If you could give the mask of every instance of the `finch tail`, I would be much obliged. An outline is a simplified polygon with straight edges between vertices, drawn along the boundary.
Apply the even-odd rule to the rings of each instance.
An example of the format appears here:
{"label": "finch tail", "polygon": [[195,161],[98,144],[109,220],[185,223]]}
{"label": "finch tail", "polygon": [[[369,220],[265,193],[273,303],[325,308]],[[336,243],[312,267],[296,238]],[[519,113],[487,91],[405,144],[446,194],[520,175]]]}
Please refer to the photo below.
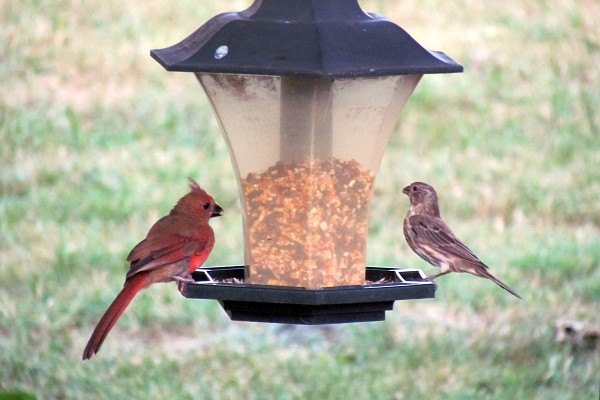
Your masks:
{"label": "finch tail", "polygon": [[147,286],[149,282],[148,273],[139,273],[127,279],[123,288],[101,318],[94,330],[84,350],[82,358],[84,360],[90,359],[94,354],[98,352],[103,342],[108,334],[134,297],[139,291]]}
{"label": "finch tail", "polygon": [[513,290],[507,285],[503,282],[484,269],[480,269],[482,270],[478,271],[480,276],[484,277],[491,280],[499,286],[516,297],[520,299],[522,299],[522,297]]}

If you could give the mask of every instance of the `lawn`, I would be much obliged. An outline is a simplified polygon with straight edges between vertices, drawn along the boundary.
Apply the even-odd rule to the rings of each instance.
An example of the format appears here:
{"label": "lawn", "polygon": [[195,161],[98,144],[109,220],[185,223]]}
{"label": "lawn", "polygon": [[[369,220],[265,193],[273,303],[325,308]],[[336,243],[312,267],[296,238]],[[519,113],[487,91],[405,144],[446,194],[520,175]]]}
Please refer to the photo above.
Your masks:
{"label": "lawn", "polygon": [[138,295],[109,336],[101,351],[91,361],[81,362],[81,354],[94,325],[123,284],[127,253],[187,189],[186,177],[196,178],[225,209],[225,216],[211,221],[218,242],[206,265],[235,265],[243,263],[242,221],[237,185],[225,143],[209,104],[192,74],[167,72],[149,56],[149,50],[175,44],[216,13],[244,9],[251,1],[43,1],[0,1],[0,400],[11,399],[453,399],[599,399],[600,347],[576,347],[556,341],[555,324],[562,320],[583,322],[590,329],[600,329],[600,32],[597,25],[600,3],[584,0],[476,2],[470,1],[360,1],[365,11],[382,13],[403,27],[425,47],[443,51],[465,67],[464,74],[426,75],[412,96],[390,141],[376,181],[369,229],[368,264],[421,268],[429,275],[437,272],[408,249],[400,225],[409,203],[400,189],[418,179],[438,188],[443,216],[456,233],[490,266],[494,273],[524,297],[520,302],[491,282],[464,274],[440,277],[435,299],[399,302],[383,322],[312,327],[231,322],[216,302],[182,299],[174,284],[156,285]]}

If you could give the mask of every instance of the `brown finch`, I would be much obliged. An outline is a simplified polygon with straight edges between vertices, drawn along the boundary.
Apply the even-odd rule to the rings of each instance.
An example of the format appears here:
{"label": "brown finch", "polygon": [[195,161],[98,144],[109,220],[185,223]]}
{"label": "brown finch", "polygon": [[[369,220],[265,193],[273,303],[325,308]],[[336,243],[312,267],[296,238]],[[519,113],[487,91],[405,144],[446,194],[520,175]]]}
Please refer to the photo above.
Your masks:
{"label": "brown finch", "polygon": [[442,219],[440,215],[437,193],[433,187],[425,183],[415,182],[403,189],[403,193],[410,198],[410,207],[404,221],[403,229],[406,240],[413,251],[430,264],[442,268],[440,273],[427,278],[432,281],[440,276],[453,272],[466,272],[481,277],[489,279],[513,295],[521,299],[517,293],[490,273],[488,267],[465,245],[458,239]]}

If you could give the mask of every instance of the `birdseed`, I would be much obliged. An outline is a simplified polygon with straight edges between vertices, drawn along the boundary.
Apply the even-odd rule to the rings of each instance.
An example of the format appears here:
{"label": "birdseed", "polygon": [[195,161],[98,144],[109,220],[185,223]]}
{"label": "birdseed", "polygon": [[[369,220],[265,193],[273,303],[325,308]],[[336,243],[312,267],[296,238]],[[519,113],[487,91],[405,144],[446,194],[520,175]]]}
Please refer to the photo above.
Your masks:
{"label": "birdseed", "polygon": [[241,181],[244,196],[247,278],[247,283],[286,286],[297,286],[312,289],[334,286],[359,285],[365,283],[366,242],[367,238],[369,205],[375,174],[363,168],[356,160],[347,161],[333,158],[329,160],[314,160],[289,163],[278,163],[262,173],[251,173]]}

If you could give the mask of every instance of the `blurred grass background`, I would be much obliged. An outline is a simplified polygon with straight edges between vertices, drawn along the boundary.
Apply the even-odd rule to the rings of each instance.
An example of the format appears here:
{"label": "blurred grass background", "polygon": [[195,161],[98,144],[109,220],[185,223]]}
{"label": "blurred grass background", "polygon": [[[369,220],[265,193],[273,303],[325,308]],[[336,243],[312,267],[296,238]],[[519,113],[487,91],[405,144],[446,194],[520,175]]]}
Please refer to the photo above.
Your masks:
{"label": "blurred grass background", "polygon": [[149,50],[175,44],[216,13],[244,9],[251,1],[147,1],[0,0],[0,398],[79,399],[163,398],[184,399],[430,399],[597,399],[600,376],[599,350],[574,348],[555,341],[554,323],[563,319],[581,321],[592,327],[600,325],[600,61],[599,2],[590,0],[461,1],[360,1],[365,11],[382,13],[406,29],[425,47],[445,52],[466,67],[463,74],[425,76],[409,102],[389,146],[377,180],[371,219],[368,262],[373,265],[414,266],[436,272],[407,249],[400,224],[409,203],[400,188],[416,179],[431,183],[440,191],[442,213],[453,228],[498,275],[526,299],[520,302],[488,281],[465,275],[441,277],[435,300],[399,302],[384,322],[317,327],[231,323],[216,302],[184,300],[173,285],[158,285],[138,296],[92,362],[80,362],[81,353],[95,323],[123,284],[127,253],[186,190],[186,176],[197,178],[226,209],[225,217],[212,221],[219,242],[206,265],[238,264],[243,261],[240,209],[235,178],[223,140],[209,105],[192,74],[168,73],[149,57]]}

